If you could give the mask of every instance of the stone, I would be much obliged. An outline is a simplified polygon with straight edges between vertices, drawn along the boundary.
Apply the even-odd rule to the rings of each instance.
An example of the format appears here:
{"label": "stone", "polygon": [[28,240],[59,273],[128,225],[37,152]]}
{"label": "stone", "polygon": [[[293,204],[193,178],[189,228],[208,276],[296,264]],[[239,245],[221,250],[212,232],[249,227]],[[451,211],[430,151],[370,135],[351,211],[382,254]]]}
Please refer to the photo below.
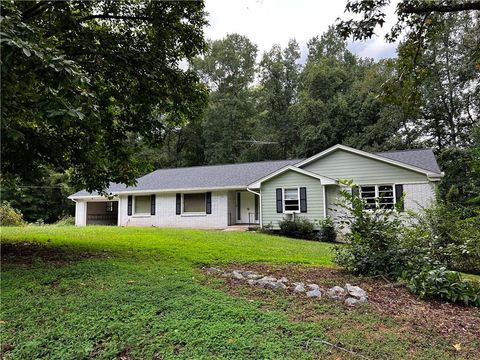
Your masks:
{"label": "stone", "polygon": [[310,291],[306,292],[307,297],[314,298],[321,298],[321,292],[319,288],[318,288]]}
{"label": "stone", "polygon": [[248,278],[251,275],[256,275],[258,274],[254,271],[239,271],[243,276]]}
{"label": "stone", "polygon": [[320,287],[316,284],[308,284],[307,286],[312,290],[318,290],[319,288]]}
{"label": "stone", "polygon": [[281,282],[277,281],[278,282],[269,282],[265,283],[264,287],[267,288],[273,289],[274,290],[281,289],[283,290],[287,288],[285,284]]}
{"label": "stone", "polygon": [[283,283],[287,283],[288,281],[289,280],[285,277],[283,277],[278,280],[279,281]]}
{"label": "stone", "polygon": [[240,272],[235,270],[235,271],[232,272],[231,276],[236,279],[240,280],[244,279],[244,277]]}
{"label": "stone", "polygon": [[206,267],[208,268],[203,268],[207,273],[212,274],[219,274],[223,273],[223,271],[217,268],[211,267]]}
{"label": "stone", "polygon": [[351,307],[358,305],[362,305],[367,303],[368,301],[366,297],[361,297],[357,299],[357,298],[352,297],[348,297],[344,302],[345,305]]}
{"label": "stone", "polygon": [[254,273],[255,274],[250,274],[246,276],[249,279],[256,279],[254,280],[261,278],[265,277],[264,276],[260,274]]}
{"label": "stone", "polygon": [[349,284],[347,284],[346,283],[345,288],[348,294],[355,298],[360,299],[363,297],[367,298],[367,294],[366,291],[357,286],[353,286]]}
{"label": "stone", "polygon": [[339,286],[335,286],[327,290],[327,295],[331,298],[335,300],[339,300],[343,298],[346,294],[346,293],[345,289]]}
{"label": "stone", "polygon": [[293,283],[294,287],[293,291],[296,293],[303,292],[305,292],[306,291],[304,285],[304,283],[300,282],[295,282],[297,283]]}
{"label": "stone", "polygon": [[250,285],[255,285],[257,284],[257,280],[253,279],[249,279],[248,281],[247,279],[247,283]]}

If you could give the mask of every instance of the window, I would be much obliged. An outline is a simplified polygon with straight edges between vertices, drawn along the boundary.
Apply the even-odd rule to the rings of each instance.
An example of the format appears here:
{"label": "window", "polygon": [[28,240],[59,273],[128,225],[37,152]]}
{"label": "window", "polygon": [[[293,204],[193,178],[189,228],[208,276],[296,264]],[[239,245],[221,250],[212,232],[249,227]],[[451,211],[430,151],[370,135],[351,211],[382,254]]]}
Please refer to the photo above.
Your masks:
{"label": "window", "polygon": [[134,213],[137,214],[150,214],[151,197],[149,196],[135,196]]}
{"label": "window", "polygon": [[183,197],[183,212],[186,213],[206,213],[206,193],[197,193],[195,194],[184,194]]}
{"label": "window", "polygon": [[373,209],[377,207],[382,208],[393,209],[395,205],[394,185],[366,185],[360,187],[360,195],[363,200],[365,200],[367,209]]}
{"label": "window", "polygon": [[113,212],[114,210],[114,206],[112,201],[108,201],[110,202],[106,202],[106,212]]}
{"label": "window", "polygon": [[300,210],[299,207],[299,188],[287,188],[289,189],[284,189],[284,212],[297,212]]}

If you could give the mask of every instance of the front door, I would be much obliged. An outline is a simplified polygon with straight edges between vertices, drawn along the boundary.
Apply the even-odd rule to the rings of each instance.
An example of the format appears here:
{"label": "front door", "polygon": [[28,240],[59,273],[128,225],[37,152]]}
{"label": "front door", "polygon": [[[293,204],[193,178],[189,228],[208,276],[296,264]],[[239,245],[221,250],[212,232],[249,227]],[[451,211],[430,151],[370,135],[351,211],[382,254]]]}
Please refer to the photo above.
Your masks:
{"label": "front door", "polygon": [[247,191],[238,191],[237,194],[237,216],[236,223],[243,224],[251,224],[258,223],[258,220],[255,219],[255,211],[256,203],[255,198],[257,195]]}

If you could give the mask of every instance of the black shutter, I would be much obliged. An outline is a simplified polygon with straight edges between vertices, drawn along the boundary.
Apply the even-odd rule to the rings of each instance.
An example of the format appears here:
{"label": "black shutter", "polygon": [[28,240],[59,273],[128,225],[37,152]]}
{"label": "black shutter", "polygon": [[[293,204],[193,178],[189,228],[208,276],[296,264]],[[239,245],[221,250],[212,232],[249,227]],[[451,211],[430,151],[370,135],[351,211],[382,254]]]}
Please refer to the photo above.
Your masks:
{"label": "black shutter", "polygon": [[239,192],[237,192],[237,220],[241,220],[241,193]]}
{"label": "black shutter", "polygon": [[177,193],[176,196],[176,215],[180,215],[181,213],[181,193]]}
{"label": "black shutter", "polygon": [[355,186],[352,187],[352,196],[357,197],[359,196],[359,187],[355,185]]}
{"label": "black shutter", "polygon": [[155,215],[156,198],[156,196],[157,195],[153,194],[151,196],[151,215]]}
{"label": "black shutter", "polygon": [[300,187],[300,212],[307,212],[307,200],[306,187]]}
{"label": "black shutter", "polygon": [[283,213],[283,207],[282,194],[282,190],[281,188],[277,188],[276,191],[276,209],[277,213]]}
{"label": "black shutter", "polygon": [[396,184],[395,187],[396,205],[397,210],[400,211],[404,211],[404,202],[402,198],[403,192],[403,185],[401,184]]}
{"label": "black shutter", "polygon": [[259,196],[254,194],[255,206],[255,219],[256,221],[259,220]]}
{"label": "black shutter", "polygon": [[132,215],[132,195],[130,195],[128,196],[127,211],[127,215],[130,216]]}
{"label": "black shutter", "polygon": [[207,192],[206,195],[206,214],[211,214],[212,212],[211,202],[212,194],[211,192]]}

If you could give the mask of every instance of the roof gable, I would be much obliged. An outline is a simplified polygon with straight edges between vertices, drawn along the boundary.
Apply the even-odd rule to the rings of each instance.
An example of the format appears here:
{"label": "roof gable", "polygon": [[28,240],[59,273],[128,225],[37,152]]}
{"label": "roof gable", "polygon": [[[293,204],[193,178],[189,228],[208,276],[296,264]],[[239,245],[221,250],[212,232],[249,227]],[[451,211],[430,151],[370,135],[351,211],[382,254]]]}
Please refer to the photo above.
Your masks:
{"label": "roof gable", "polygon": [[[349,147],[341,144],[337,144],[319,153],[296,164],[295,166],[302,167],[307,165],[316,160],[320,159],[337,150],[341,150],[345,151],[393,165],[430,176],[435,177],[441,177],[443,176],[439,170],[438,172],[431,170],[417,166],[423,163],[418,155],[416,158],[416,162],[412,160],[413,164],[409,163],[407,157],[398,155],[402,151],[395,152],[398,154],[388,153],[371,153]],[[430,158],[430,167],[440,170],[436,164],[436,161],[432,151],[430,151],[433,158],[433,162]],[[430,154],[426,149],[426,153]],[[403,161],[397,160],[401,158]],[[436,168],[434,166],[435,163]]]}

